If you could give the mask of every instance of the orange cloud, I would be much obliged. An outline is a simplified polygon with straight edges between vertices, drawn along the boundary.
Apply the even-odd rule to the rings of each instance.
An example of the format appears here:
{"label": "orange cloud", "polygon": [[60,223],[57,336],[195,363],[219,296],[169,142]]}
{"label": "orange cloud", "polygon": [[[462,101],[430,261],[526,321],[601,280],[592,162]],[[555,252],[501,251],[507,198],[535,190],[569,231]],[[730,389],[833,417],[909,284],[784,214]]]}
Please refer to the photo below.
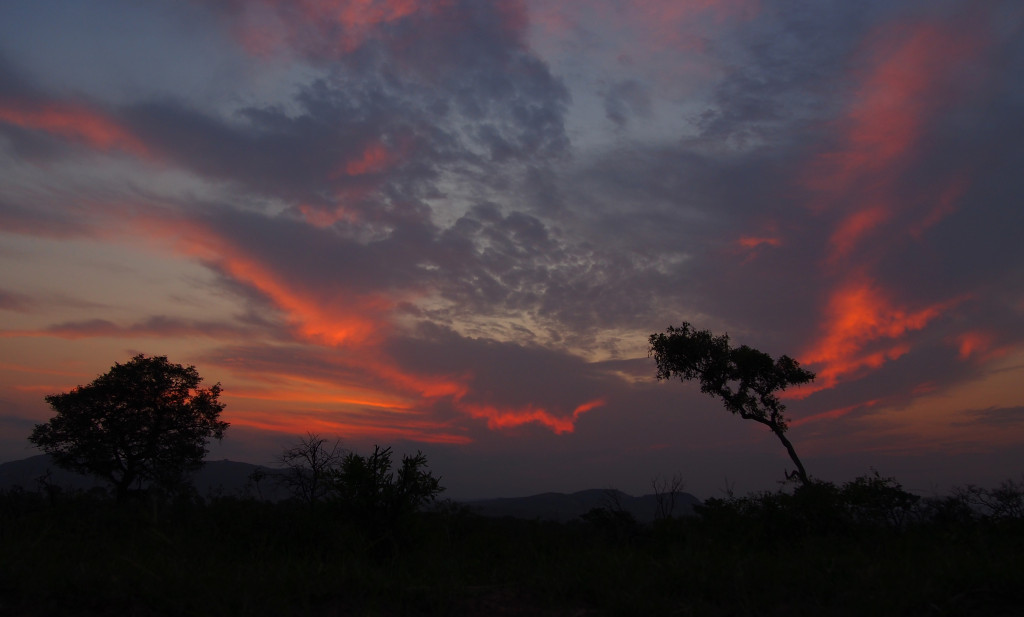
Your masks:
{"label": "orange cloud", "polygon": [[271,270],[252,257],[202,226],[191,221],[149,220],[139,218],[134,224],[147,236],[169,242],[174,250],[215,265],[233,278],[258,290],[283,311],[297,334],[306,341],[332,346],[367,346],[387,328],[386,318],[395,302],[382,294],[337,293],[328,299],[317,295]]}
{"label": "orange cloud", "polygon": [[574,431],[576,420],[584,413],[604,404],[604,400],[598,399],[583,404],[575,408],[571,416],[567,417],[555,415],[540,407],[529,405],[517,409],[501,408],[491,405],[466,404],[458,407],[473,418],[486,419],[488,427],[492,429],[501,429],[515,427],[530,423],[537,423],[547,427],[557,434],[570,433]]}
{"label": "orange cloud", "polygon": [[388,418],[387,422],[356,422],[349,419],[336,419],[327,414],[308,414],[249,411],[239,412],[235,410],[230,413],[226,411],[223,417],[234,426],[244,426],[289,435],[299,435],[309,432],[335,436],[345,440],[369,439],[385,441],[400,440],[445,444],[466,444],[472,441],[467,435],[451,431],[451,427],[439,423],[425,422],[399,422],[392,418]]}
{"label": "orange cloud", "polygon": [[343,392],[332,384],[310,384],[303,388],[232,388],[230,398],[236,398],[263,401],[286,402],[296,405],[316,404],[317,405],[332,404],[349,407],[368,408],[378,408],[392,410],[409,410],[413,408],[409,402],[399,400],[395,397],[372,391],[366,391],[357,396],[353,393]]}
{"label": "orange cloud", "polygon": [[881,290],[869,280],[861,278],[847,283],[833,292],[827,306],[822,336],[800,356],[805,364],[818,366],[818,383],[808,388],[803,388],[793,396],[802,398],[813,392],[832,387],[843,378],[867,368],[876,368],[909,352],[910,346],[900,339],[909,332],[919,330],[945,310],[952,302],[936,304],[916,311],[894,306]]}
{"label": "orange cloud", "polygon": [[426,376],[418,375],[401,370],[392,363],[378,361],[364,364],[376,374],[404,389],[413,391],[426,398],[452,397],[457,401],[468,393],[467,376],[456,378],[440,376]]}
{"label": "orange cloud", "polygon": [[[463,435],[437,434],[437,426],[422,418],[435,399],[450,398],[455,407],[470,417],[487,419],[487,426],[496,430],[536,422],[559,434],[572,432],[579,416],[604,403],[597,399],[576,407],[570,416],[557,415],[537,405],[516,409],[461,403],[470,391],[471,375],[428,375],[408,371],[376,349],[391,328],[389,317],[395,300],[374,295],[346,293],[333,302],[280,275],[198,222],[136,219],[135,226],[148,237],[168,243],[176,252],[208,262],[233,278],[256,289],[284,313],[298,339],[309,344],[357,352],[353,355],[339,353],[324,361],[336,364],[332,379],[312,378],[286,371],[259,371],[261,385],[238,388],[233,396],[251,402],[287,402],[300,407],[331,405],[337,417],[327,420],[317,416],[303,417],[301,426],[291,417],[239,420],[240,424],[292,433],[313,430],[323,432],[342,431],[346,434],[391,435],[405,439],[440,440],[462,444],[470,439]],[[372,423],[368,418],[373,410],[386,415],[387,426]]]}
{"label": "orange cloud", "polygon": [[20,104],[0,101],[0,121],[27,129],[43,131],[63,138],[82,143],[99,150],[121,150],[143,158],[153,158],[150,149],[126,129],[107,117],[79,106],[52,103],[40,105]]}

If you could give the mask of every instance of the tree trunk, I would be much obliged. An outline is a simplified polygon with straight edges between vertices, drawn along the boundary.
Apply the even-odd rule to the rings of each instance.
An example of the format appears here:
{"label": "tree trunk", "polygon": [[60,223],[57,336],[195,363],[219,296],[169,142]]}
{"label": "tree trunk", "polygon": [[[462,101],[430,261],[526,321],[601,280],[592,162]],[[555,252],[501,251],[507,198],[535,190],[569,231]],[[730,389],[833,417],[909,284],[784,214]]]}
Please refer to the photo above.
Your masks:
{"label": "tree trunk", "polygon": [[[787,450],[791,459],[798,468],[794,474],[801,482],[805,486],[811,483],[803,465],[790,441],[785,437],[784,433],[773,426],[772,429]],[[793,477],[787,473],[787,477]]]}

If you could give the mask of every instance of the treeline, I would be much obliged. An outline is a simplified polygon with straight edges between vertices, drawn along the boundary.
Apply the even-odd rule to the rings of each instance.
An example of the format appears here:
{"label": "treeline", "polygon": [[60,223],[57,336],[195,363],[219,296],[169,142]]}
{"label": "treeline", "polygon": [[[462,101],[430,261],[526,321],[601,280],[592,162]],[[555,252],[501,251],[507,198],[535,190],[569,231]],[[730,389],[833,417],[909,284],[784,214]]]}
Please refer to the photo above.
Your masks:
{"label": "treeline", "polygon": [[398,509],[400,466],[383,465],[385,448],[350,460],[362,471],[352,477],[383,478],[371,498],[354,482],[311,503],[298,492],[290,499],[274,503],[249,496],[154,495],[120,502],[97,491],[46,494],[11,491],[0,496],[0,614],[60,615],[495,615],[975,615],[1012,614],[1024,605],[1024,521],[1021,508],[1024,484],[1013,480],[993,489],[966,487],[945,498],[920,498],[903,490],[897,481],[874,473],[841,485],[813,482],[774,492],[707,500],[694,516],[660,518],[651,524],[639,524],[612,502],[568,523],[482,517],[449,500]]}

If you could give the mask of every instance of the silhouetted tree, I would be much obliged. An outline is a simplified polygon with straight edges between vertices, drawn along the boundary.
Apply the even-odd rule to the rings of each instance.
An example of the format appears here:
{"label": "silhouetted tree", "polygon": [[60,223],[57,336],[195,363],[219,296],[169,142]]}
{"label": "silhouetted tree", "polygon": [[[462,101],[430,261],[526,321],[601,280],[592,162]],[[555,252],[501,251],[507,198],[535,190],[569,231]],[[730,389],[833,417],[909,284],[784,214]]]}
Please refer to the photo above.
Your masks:
{"label": "silhouetted tree", "polygon": [[656,511],[655,516],[656,520],[664,520],[674,518],[678,498],[683,495],[684,486],[685,486],[682,475],[677,473],[673,475],[671,479],[660,477],[652,478],[651,485],[655,495],[656,505]]}
{"label": "silhouetted tree", "polygon": [[283,452],[278,461],[287,468],[281,478],[293,496],[313,506],[327,496],[331,488],[330,480],[338,469],[344,457],[340,441],[336,439],[333,443],[315,433],[307,433],[306,438],[300,438],[298,443]]}
{"label": "silhouetted tree", "polygon": [[444,490],[440,485],[440,479],[433,476],[427,468],[427,458],[420,452],[413,456],[405,455],[397,472],[392,470],[392,449],[375,446],[372,454],[365,457],[352,452],[345,456],[338,471],[333,475],[332,488],[344,509],[356,518],[377,527],[393,525],[402,518],[433,502],[438,494]]}
{"label": "silhouetted tree", "polygon": [[186,474],[200,467],[210,438],[222,439],[229,424],[218,419],[225,405],[217,401],[221,391],[220,383],[200,389],[201,378],[194,367],[170,363],[166,356],[147,357],[140,354],[123,364],[117,363],[107,372],[85,386],[79,386],[68,392],[46,396],[45,400],[57,413],[47,423],[36,425],[28,440],[53,457],[59,467],[104,478],[113,485],[117,499],[123,501],[133,485],[147,484],[168,488],[182,487]]}
{"label": "silhouetted tree", "polygon": [[744,345],[737,348],[730,347],[728,335],[715,336],[708,330],[697,330],[684,321],[680,327],[669,326],[665,333],[652,334],[649,338],[649,355],[656,359],[658,380],[678,376],[683,382],[696,379],[700,382],[701,392],[721,399],[729,411],[742,417],[765,425],[780,439],[797,469],[786,477],[796,477],[805,485],[809,483],[809,478],[793,446],[785,434],[788,427],[784,413],[785,407],[775,394],[791,385],[801,385],[814,380],[814,373],[801,368],[796,360],[784,355],[774,360],[767,354]]}

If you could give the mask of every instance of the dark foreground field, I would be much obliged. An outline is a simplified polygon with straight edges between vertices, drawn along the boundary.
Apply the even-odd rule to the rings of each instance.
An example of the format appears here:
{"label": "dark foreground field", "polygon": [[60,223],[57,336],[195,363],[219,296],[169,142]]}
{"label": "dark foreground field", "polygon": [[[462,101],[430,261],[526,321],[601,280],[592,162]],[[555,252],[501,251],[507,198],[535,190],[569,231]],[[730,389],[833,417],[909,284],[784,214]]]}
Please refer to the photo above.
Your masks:
{"label": "dark foreground field", "polygon": [[923,520],[852,517],[826,506],[802,505],[774,498],[721,501],[710,505],[703,516],[661,521],[645,527],[614,511],[602,510],[570,523],[481,518],[454,506],[384,524],[349,519],[327,504],[317,508],[234,499],[121,505],[80,495],[48,499],[31,493],[0,494],[0,615],[130,615],[303,616],[362,615],[713,615],[1024,615],[1024,529],[1019,518],[976,517],[957,507],[936,508]]}

